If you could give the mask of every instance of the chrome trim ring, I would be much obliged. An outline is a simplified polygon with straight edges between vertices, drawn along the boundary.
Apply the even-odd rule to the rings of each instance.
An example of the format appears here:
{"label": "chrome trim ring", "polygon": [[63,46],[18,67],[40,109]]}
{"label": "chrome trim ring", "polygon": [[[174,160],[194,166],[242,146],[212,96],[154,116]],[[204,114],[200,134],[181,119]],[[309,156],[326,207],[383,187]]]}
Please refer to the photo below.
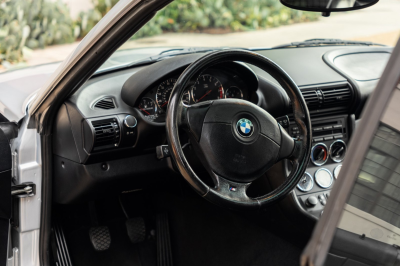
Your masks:
{"label": "chrome trim ring", "polygon": [[341,164],[337,166],[336,166],[333,171],[334,178],[337,179],[342,166]]}
{"label": "chrome trim ring", "polygon": [[[327,188],[331,187],[331,186],[333,182],[333,177],[332,173],[327,169],[325,168],[321,168],[317,170],[314,175],[315,180],[318,185],[322,188]],[[318,181],[317,174],[321,171],[325,171],[329,174],[330,178],[330,182],[329,185],[325,186],[323,185],[319,182]]]}
{"label": "chrome trim ring", "polygon": [[[133,128],[137,126],[137,120],[134,116],[130,115],[127,115],[124,119],[124,125],[129,128]],[[133,117],[135,120],[135,124],[132,126],[128,124],[127,119],[128,118],[130,117]]]}
{"label": "chrome trim ring", "polygon": [[[323,143],[318,143],[314,145],[311,150],[310,158],[313,164],[317,166],[321,166],[325,164],[328,161],[329,157],[329,150],[327,146]],[[318,146],[320,145],[323,146],[326,148],[327,155],[325,161],[322,163],[318,163],[314,161],[313,154],[314,149]]]}
{"label": "chrome trim ring", "polygon": [[330,145],[329,152],[329,157],[335,162],[339,163],[343,161],[345,157],[344,155],[343,158],[341,160],[337,160],[333,159],[332,152],[332,148],[333,144],[337,143],[338,142],[343,144],[345,148],[345,154],[347,151],[347,146],[345,142],[341,140],[337,140],[335,141]]}
{"label": "chrome trim ring", "polygon": [[[298,183],[297,186],[297,187],[300,191],[305,192],[311,191],[314,185],[313,177],[307,172],[305,172],[304,175],[308,175],[311,181],[311,188],[307,189],[309,190],[301,188]],[[300,179],[299,183],[300,183],[302,179]]]}

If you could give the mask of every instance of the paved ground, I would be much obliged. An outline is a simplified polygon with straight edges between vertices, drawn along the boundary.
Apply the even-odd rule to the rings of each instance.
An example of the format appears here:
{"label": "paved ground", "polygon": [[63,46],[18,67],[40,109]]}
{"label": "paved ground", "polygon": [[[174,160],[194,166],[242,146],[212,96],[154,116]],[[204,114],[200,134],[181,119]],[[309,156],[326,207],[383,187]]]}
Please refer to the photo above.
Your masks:
{"label": "paved ground", "polygon": [[[223,34],[218,35],[193,33],[172,33],[131,41],[125,44],[123,48],[149,47],[166,46],[221,46],[244,47],[268,47],[291,42],[314,38],[335,38],[378,42],[389,45],[395,45],[400,35],[400,0],[382,0],[373,7],[362,10],[332,15],[330,18],[321,17],[319,21],[306,23],[302,23],[264,30]],[[78,43],[54,46],[41,50],[35,50],[27,62],[28,65],[35,65],[63,60],[70,53],[74,50]]]}

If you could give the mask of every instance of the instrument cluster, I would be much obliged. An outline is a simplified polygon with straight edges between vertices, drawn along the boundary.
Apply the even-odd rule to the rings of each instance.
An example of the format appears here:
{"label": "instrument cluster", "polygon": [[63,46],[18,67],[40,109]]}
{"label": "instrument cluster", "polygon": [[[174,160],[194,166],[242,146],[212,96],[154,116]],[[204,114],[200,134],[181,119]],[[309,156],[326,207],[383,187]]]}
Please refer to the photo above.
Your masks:
{"label": "instrument cluster", "polygon": [[[210,100],[233,98],[249,100],[249,92],[245,82],[236,74],[220,70],[210,70],[201,74],[195,81],[191,82],[182,97],[183,104],[188,105]],[[138,107],[146,119],[152,122],[164,122],[171,94],[177,80],[178,76],[173,76],[159,82],[146,93],[140,100]]]}

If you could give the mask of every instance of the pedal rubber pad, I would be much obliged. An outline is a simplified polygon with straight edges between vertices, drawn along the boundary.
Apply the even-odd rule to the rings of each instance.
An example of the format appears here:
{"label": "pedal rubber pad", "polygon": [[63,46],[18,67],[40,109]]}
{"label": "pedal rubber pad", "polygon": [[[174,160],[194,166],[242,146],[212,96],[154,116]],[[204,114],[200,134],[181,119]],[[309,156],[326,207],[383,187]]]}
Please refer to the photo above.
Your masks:
{"label": "pedal rubber pad", "polygon": [[137,218],[132,218],[127,220],[125,223],[128,235],[132,243],[136,244],[144,241],[146,236],[146,231],[144,219],[141,217],[135,217]]}
{"label": "pedal rubber pad", "polygon": [[90,228],[89,233],[90,239],[93,246],[96,251],[103,251],[107,250],[110,246],[111,242],[111,238],[109,230],[107,226],[101,226],[97,227],[94,227]]}

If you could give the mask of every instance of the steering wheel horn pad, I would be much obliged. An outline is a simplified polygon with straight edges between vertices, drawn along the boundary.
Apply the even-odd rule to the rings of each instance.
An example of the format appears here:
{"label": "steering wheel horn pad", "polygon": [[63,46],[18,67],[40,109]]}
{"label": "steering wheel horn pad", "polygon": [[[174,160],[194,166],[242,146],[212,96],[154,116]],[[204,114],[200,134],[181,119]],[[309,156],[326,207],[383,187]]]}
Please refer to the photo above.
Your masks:
{"label": "steering wheel horn pad", "polygon": [[[167,138],[172,157],[179,171],[185,179],[199,194],[213,203],[233,209],[260,209],[284,197],[293,190],[305,172],[309,160],[311,149],[311,122],[307,106],[298,87],[286,72],[269,59],[259,54],[245,50],[223,50],[207,54],[187,67],[178,79],[171,93],[166,122]],[[199,103],[189,106],[183,105],[181,99],[190,82],[206,69],[219,63],[237,61],[251,64],[269,73],[283,88],[292,102],[294,120],[299,128],[301,139],[293,139],[268,112],[256,105],[245,100],[233,99],[223,99]],[[292,163],[292,171],[282,184],[267,194],[256,198],[248,197],[246,193],[247,188],[273,165],[283,159],[289,159]],[[188,162],[182,149],[178,133],[180,128],[184,128],[188,132],[194,150],[214,181],[214,186],[208,186],[195,173]]]}
{"label": "steering wheel horn pad", "polygon": [[[279,159],[281,140],[291,140],[286,145],[291,147],[290,152],[294,147],[294,142],[290,137],[286,138],[280,137],[287,132],[282,130],[276,120],[267,112],[258,106],[244,100],[232,99],[224,99],[210,102],[208,108],[203,110],[204,121],[199,120],[199,109],[195,107],[188,108],[187,116],[189,131],[191,127],[202,131],[195,133],[199,145],[195,145],[197,152],[201,152],[202,156],[205,160],[207,165],[214,173],[231,181],[245,183],[254,181],[264,173]],[[237,125],[240,120],[242,125]]]}

